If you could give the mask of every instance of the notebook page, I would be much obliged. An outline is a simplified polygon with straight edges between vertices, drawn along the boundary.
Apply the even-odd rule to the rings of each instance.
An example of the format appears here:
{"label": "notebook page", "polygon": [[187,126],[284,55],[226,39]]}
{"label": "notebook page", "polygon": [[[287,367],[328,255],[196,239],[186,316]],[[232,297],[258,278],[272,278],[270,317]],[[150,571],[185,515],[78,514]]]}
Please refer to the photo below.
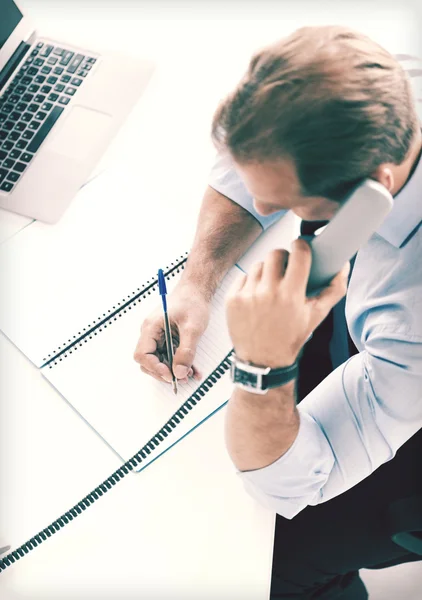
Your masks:
{"label": "notebook page", "polygon": [[[179,384],[178,395],[174,395],[171,384],[160,382],[141,372],[133,357],[142,322],[149,313],[162,304],[156,285],[147,296],[118,317],[96,334],[94,333],[74,349],[41,370],[50,382],[82,416],[88,423],[125,461],[141,449],[162,427],[181,405],[191,396],[228,354],[232,348],[225,318],[225,296],[232,283],[241,272],[235,265],[226,275],[212,302],[210,322],[199,343],[194,363],[203,375],[200,381],[190,379],[187,384]],[[224,404],[230,397],[232,385],[227,371],[180,422],[172,433],[163,441],[142,466],[154,459]],[[171,293],[180,277],[180,272],[167,279],[168,303],[171,310]]]}

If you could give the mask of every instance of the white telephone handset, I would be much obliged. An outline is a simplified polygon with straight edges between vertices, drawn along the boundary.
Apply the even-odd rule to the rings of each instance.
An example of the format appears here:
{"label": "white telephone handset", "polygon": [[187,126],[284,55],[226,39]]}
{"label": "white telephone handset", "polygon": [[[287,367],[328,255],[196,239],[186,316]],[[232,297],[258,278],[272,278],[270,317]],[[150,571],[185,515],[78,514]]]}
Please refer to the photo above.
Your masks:
{"label": "white telephone handset", "polygon": [[320,234],[310,241],[312,252],[312,264],[307,289],[307,295],[313,295],[329,284],[332,278],[341,270],[345,263],[353,257],[362,245],[366,243],[383,221],[393,206],[393,198],[384,186],[373,180],[367,179],[354,191]]}

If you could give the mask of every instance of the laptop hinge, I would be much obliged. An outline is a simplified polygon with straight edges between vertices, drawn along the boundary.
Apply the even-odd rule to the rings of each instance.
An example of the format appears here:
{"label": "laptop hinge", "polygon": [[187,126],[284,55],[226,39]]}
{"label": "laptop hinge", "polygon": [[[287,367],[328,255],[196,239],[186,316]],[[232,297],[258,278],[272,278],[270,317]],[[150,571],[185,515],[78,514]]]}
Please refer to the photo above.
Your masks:
{"label": "laptop hinge", "polygon": [[16,67],[22,59],[30,47],[30,44],[22,41],[2,70],[0,77],[0,91],[1,91],[14,72]]}

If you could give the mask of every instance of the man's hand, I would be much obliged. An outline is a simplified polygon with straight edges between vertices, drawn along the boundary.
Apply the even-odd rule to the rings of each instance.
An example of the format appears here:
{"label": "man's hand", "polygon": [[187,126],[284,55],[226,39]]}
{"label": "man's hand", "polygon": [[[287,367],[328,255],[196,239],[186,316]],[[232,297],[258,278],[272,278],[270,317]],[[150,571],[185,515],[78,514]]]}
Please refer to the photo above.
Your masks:
{"label": "man's hand", "polygon": [[226,313],[229,331],[236,354],[240,360],[248,361],[256,365],[274,368],[288,366],[294,363],[307,339],[328,314],[331,309],[347,292],[347,278],[350,267],[348,262],[343,269],[319,295],[310,298],[306,297],[306,290],[311,264],[311,249],[306,241],[299,239],[293,243],[291,254],[284,250],[274,250],[268,254],[264,262],[254,263],[248,275],[241,276],[233,285],[226,299]]}
{"label": "man's hand", "polygon": [[[208,324],[210,315],[210,302],[203,297],[193,285],[185,283],[179,285],[168,298],[168,311],[175,352],[173,360],[173,370],[176,378],[186,382],[188,377],[192,376],[197,379],[201,379],[201,374],[195,367],[193,363],[197,345]],[[172,378],[167,359],[163,311],[161,306],[145,319],[141,327],[141,334],[134,355],[135,361],[139,363],[142,371],[160,381],[164,380],[171,383]]]}

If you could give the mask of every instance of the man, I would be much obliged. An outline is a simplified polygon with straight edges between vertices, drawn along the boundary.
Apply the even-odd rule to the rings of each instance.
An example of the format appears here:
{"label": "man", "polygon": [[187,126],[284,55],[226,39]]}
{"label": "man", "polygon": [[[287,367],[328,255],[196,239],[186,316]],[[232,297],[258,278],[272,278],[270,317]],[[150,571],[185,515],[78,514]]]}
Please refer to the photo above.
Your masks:
{"label": "man", "polygon": [[[315,388],[302,400],[309,373],[302,367],[309,348],[327,322],[326,316],[346,292],[347,271],[342,271],[316,299],[304,296],[310,265],[310,249],[302,239],[295,242],[290,255],[280,249],[272,252],[234,285],[227,300],[227,320],[237,359],[262,367],[281,368],[294,364],[303,350],[298,399],[295,379],[269,391],[265,396],[235,388],[227,410],[226,433],[228,451],[249,492],[277,512],[271,598],[336,598],[360,600],[368,597],[358,572],[361,567],[379,568],[422,558],[392,543],[386,527],[386,509],[392,501],[422,491],[422,201],[421,132],[408,79],[399,63],[387,52],[365,36],[342,27],[304,28],[255,55],[243,80],[218,108],[213,120],[213,138],[220,152],[200,213],[195,239],[184,273],[169,302],[169,313],[180,339],[174,361],[174,374],[179,378],[200,376],[194,365],[195,348],[208,322],[210,301],[223,276],[265,228],[289,209],[306,221],[329,221],[352,189],[368,177],[378,181],[395,196],[393,211],[357,256],[347,295],[346,313],[350,335],[357,349],[350,359],[338,352],[334,359],[335,371],[321,373]],[[162,361],[164,323],[159,308],[143,322],[135,357],[144,373],[171,382],[170,370]]]}

